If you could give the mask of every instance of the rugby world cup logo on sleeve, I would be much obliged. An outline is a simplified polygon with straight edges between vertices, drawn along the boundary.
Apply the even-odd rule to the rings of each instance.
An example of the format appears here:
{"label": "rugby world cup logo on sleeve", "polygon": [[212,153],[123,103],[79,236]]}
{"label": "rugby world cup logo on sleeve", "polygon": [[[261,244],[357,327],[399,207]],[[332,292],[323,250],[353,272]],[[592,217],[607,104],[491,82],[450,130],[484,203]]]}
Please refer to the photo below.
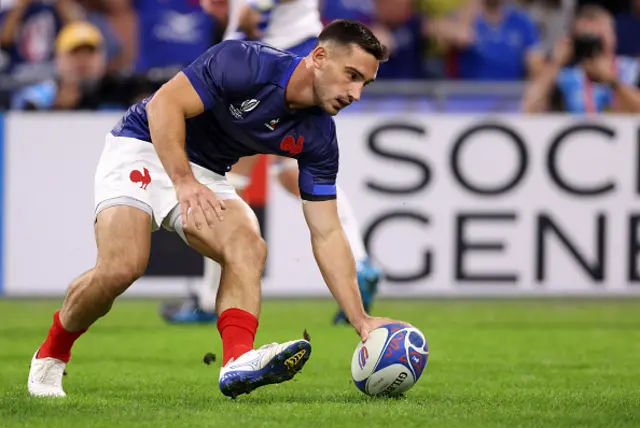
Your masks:
{"label": "rugby world cup logo on sleeve", "polygon": [[260,101],[255,99],[250,99],[242,102],[240,107],[236,107],[232,104],[229,105],[229,110],[232,115],[237,119],[243,119],[243,113],[247,113],[252,111],[259,105]]}
{"label": "rugby world cup logo on sleeve", "polygon": [[260,102],[259,100],[253,99],[243,101],[239,109],[243,112],[249,112],[253,110],[257,107]]}

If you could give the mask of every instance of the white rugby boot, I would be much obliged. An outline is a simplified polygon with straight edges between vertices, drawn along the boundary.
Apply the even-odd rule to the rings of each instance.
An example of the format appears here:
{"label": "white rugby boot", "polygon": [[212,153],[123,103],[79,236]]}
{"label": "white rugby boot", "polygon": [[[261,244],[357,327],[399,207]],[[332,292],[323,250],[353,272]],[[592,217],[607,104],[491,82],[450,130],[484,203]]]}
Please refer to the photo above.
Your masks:
{"label": "white rugby boot", "polygon": [[30,367],[28,382],[28,391],[31,396],[38,397],[67,397],[62,388],[62,379],[65,371],[66,363],[60,360],[51,357],[36,359],[39,349],[33,356]]}
{"label": "white rugby boot", "polygon": [[280,344],[276,343],[268,344],[248,352],[239,357],[235,360],[231,359],[220,371],[219,386],[222,393],[227,396],[234,398],[242,394],[247,394],[259,387],[271,384],[277,384],[292,379],[297,372],[301,370],[311,354],[311,344],[306,340],[301,339]]}

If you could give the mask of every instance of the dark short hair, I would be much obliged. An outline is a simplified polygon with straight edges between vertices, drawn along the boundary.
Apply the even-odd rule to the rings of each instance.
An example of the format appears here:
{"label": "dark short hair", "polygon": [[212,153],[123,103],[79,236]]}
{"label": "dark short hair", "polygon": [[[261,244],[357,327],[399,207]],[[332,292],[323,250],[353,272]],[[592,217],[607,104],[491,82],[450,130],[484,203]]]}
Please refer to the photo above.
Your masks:
{"label": "dark short hair", "polygon": [[602,18],[607,18],[611,19],[612,17],[611,13],[606,9],[600,6],[593,4],[586,4],[578,9],[575,16],[575,20],[583,19],[592,20]]}
{"label": "dark short hair", "polygon": [[387,47],[382,44],[368,27],[357,21],[346,19],[340,19],[332,22],[325,27],[318,37],[318,43],[327,42],[334,42],[343,45],[348,45],[355,44],[373,56],[379,61],[386,61],[389,55]]}

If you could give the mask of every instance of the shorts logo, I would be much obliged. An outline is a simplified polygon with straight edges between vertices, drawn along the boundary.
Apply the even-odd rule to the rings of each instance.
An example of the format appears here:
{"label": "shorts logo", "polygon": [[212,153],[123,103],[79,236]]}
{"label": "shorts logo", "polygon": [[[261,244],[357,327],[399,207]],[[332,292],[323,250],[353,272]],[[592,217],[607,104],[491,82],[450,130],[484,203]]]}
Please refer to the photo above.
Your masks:
{"label": "shorts logo", "polygon": [[299,154],[303,151],[304,139],[303,135],[298,137],[297,142],[292,135],[288,135],[284,137],[280,144],[280,149],[286,152],[291,156],[295,156]]}
{"label": "shorts logo", "polygon": [[139,171],[140,170],[135,170],[131,171],[130,176],[130,180],[134,183],[141,183],[140,188],[144,189],[146,190],[151,181],[151,177],[149,172],[147,168],[143,168],[144,174]]}

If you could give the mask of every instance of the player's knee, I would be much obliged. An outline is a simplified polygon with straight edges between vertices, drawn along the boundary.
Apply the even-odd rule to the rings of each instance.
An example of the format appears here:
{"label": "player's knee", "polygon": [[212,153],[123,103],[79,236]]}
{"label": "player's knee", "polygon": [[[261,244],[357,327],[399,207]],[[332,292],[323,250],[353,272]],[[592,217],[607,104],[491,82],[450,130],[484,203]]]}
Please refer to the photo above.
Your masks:
{"label": "player's knee", "polygon": [[240,231],[234,235],[233,242],[226,246],[224,257],[225,259],[225,265],[232,265],[236,264],[246,266],[254,266],[259,269],[263,270],[267,255],[267,245],[263,238],[255,231],[247,228],[248,229]]}
{"label": "player's knee", "polygon": [[121,260],[110,263],[103,263],[100,267],[99,271],[102,278],[102,282],[105,286],[105,291],[114,298],[121,294],[132,284],[143,275],[146,268],[146,262],[134,260]]}
{"label": "player's knee", "polygon": [[115,270],[110,276],[114,285],[119,285],[125,287],[129,286],[138,279],[144,274],[144,269],[138,265],[132,264],[127,264]]}

